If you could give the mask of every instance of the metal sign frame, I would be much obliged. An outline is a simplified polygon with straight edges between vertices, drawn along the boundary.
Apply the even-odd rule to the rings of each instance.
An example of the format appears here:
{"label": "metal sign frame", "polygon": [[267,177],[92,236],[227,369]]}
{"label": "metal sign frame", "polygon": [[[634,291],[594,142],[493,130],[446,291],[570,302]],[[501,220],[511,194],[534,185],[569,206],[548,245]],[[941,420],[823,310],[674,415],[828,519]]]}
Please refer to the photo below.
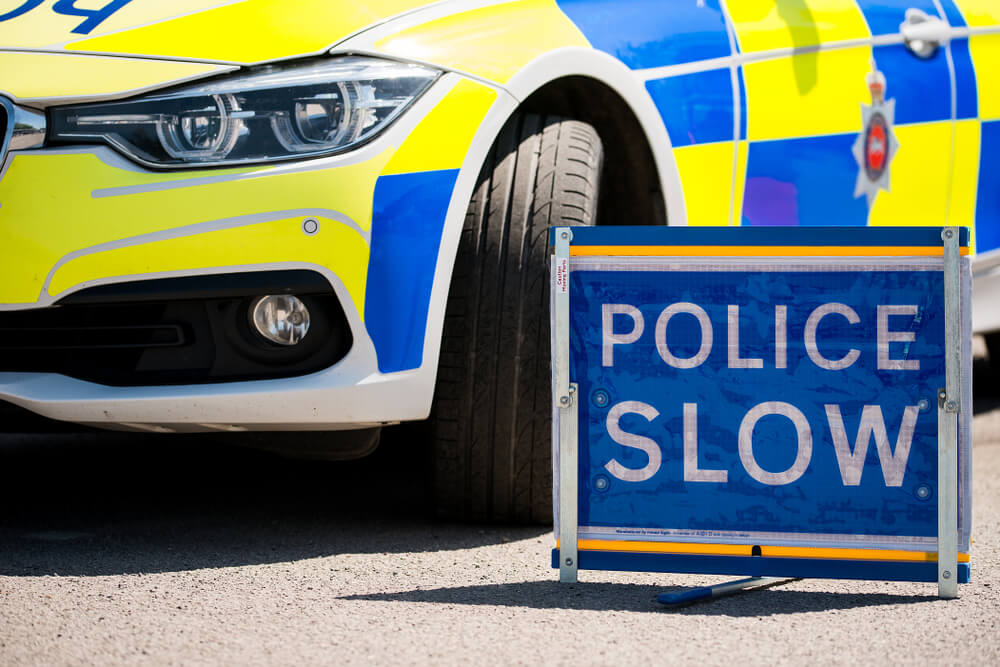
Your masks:
{"label": "metal sign frame", "polygon": [[[958,582],[968,577],[968,564],[959,570],[959,417],[963,410],[962,389],[963,308],[961,248],[969,233],[967,229],[956,227],[939,228],[943,258],[945,329],[945,365],[946,385],[938,390],[938,479],[937,580],[939,598],[955,598],[958,594]],[[553,440],[553,464],[557,472],[557,547],[553,551],[553,564],[558,566],[561,582],[577,582],[580,561],[578,516],[579,468],[578,386],[570,376],[570,281],[571,247],[574,236],[573,228],[561,227],[552,229],[551,238],[553,249],[551,304],[552,308]],[[857,578],[915,580],[891,575],[889,568],[882,567]],[[795,572],[768,572],[763,569],[754,575],[798,576]],[[587,569],[630,569],[605,566],[596,559]],[[686,571],[672,568],[668,562],[662,567],[647,568],[656,571]],[[725,233],[729,228],[702,228],[710,234]],[[929,228],[918,228],[925,235]],[[880,230],[868,228],[873,235]],[[837,232],[827,229],[828,234]]]}

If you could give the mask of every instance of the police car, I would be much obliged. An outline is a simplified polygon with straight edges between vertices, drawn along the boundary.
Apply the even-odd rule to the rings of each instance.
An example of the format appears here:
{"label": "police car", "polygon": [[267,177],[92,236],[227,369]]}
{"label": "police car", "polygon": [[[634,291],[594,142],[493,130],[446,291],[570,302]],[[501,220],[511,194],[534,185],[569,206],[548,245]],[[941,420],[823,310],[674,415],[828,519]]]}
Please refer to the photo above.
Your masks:
{"label": "police car", "polygon": [[542,522],[551,516],[547,227],[551,225],[968,225],[976,234],[975,329],[1000,331],[1000,77],[989,74],[1000,60],[1000,5],[994,0],[174,0],[1,0],[0,5],[0,399],[54,419],[108,428],[163,432],[325,430],[332,454],[364,454],[336,431],[373,434],[383,425],[430,418],[437,508],[446,516]]}

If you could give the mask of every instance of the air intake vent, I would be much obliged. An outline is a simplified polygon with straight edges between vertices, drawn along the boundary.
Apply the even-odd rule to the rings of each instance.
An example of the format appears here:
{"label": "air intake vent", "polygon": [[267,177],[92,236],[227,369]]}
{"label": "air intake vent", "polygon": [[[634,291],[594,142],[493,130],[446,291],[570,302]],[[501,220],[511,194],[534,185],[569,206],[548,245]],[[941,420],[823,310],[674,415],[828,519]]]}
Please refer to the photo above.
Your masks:
{"label": "air intake vent", "polygon": [[[292,377],[323,370],[345,357],[353,342],[346,316],[328,281],[318,272],[294,270],[156,279],[92,287],[72,294],[50,307],[13,311],[0,311],[0,372],[33,372],[56,373],[105,385],[126,386],[207,383]],[[250,308],[259,295],[294,294],[310,312],[309,332],[294,346],[273,345],[251,329]]]}

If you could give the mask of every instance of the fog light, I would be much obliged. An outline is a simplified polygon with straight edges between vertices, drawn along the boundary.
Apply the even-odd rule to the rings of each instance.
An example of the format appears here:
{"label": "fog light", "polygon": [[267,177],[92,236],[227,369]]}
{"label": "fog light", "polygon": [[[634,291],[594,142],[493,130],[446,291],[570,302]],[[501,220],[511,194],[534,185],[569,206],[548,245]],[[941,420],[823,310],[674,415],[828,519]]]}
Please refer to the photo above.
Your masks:
{"label": "fog light", "polygon": [[269,295],[261,297],[254,301],[250,309],[250,320],[256,331],[267,340],[280,345],[289,346],[298,344],[307,333],[310,325],[309,311],[303,302],[295,296],[287,295]]}

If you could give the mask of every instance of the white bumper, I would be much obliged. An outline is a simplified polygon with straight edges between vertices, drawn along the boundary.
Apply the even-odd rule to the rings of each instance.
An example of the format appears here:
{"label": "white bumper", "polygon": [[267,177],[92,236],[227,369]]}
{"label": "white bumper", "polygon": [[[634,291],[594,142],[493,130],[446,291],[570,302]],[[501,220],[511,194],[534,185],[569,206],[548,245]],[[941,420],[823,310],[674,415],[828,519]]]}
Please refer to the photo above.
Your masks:
{"label": "white bumper", "polygon": [[270,430],[334,430],[365,427],[400,421],[427,418],[433,388],[431,374],[419,370],[393,374],[366,373],[359,366],[342,363],[329,370],[307,376],[285,379],[221,384],[156,387],[109,387],[53,374],[25,373],[0,373],[0,398],[50,418],[81,423],[104,428],[169,432]]}

